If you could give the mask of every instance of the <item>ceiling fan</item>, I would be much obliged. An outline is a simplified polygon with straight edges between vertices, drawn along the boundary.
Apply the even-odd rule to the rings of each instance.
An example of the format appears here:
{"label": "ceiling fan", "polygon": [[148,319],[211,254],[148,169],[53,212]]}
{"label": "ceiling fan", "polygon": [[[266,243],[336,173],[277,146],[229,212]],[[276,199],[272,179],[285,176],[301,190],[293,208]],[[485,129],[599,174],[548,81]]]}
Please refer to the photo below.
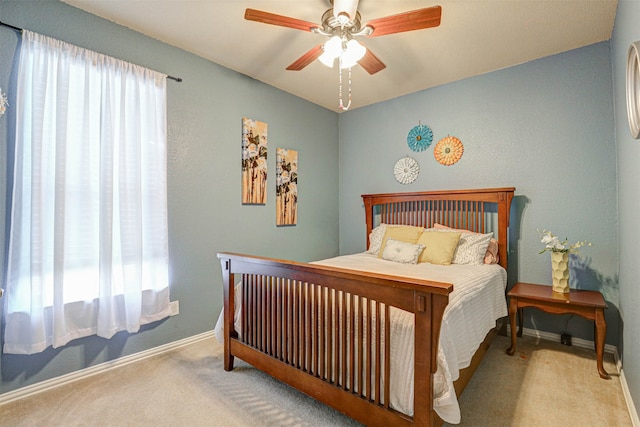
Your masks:
{"label": "ceiling fan", "polygon": [[387,67],[378,57],[354,39],[363,36],[374,37],[440,26],[441,17],[441,6],[434,6],[371,20],[362,26],[361,16],[357,9],[359,0],[330,0],[332,7],[323,14],[320,25],[299,19],[248,8],[243,16],[247,20],[316,33],[331,38],[325,43],[315,46],[287,67],[287,70],[299,71],[317,59],[331,68],[338,59],[340,68],[350,68],[357,63],[363,67],[369,74],[374,74]]}

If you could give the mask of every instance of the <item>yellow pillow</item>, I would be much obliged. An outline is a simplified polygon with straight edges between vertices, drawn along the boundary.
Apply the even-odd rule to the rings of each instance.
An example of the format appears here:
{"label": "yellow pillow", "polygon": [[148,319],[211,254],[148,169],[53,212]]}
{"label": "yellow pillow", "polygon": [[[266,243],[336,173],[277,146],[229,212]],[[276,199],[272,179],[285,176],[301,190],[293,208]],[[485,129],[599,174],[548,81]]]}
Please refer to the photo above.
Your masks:
{"label": "yellow pillow", "polygon": [[427,262],[434,264],[445,265],[450,265],[454,255],[454,254],[462,233],[450,232],[424,231],[415,243],[424,245],[425,249],[420,256],[419,261],[420,263]]}
{"label": "yellow pillow", "polygon": [[387,225],[380,249],[378,253],[378,257],[381,258],[385,248],[387,240],[392,239],[397,241],[415,244],[421,234],[425,229],[421,227],[404,225]]}

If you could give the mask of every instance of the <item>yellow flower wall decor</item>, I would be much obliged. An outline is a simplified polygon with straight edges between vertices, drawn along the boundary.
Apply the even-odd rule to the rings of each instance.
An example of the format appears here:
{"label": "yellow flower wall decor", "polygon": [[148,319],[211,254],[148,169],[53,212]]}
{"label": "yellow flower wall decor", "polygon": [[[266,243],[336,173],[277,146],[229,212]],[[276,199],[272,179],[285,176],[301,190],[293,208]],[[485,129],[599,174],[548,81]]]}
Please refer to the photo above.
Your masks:
{"label": "yellow flower wall decor", "polygon": [[297,209],[298,193],[297,189],[298,179],[298,151],[289,149],[277,148],[276,151],[276,226],[287,225],[297,225]]}
{"label": "yellow flower wall decor", "polygon": [[263,122],[243,117],[242,122],[242,204],[266,204],[267,166],[268,124]]}
{"label": "yellow flower wall decor", "polygon": [[462,142],[458,138],[451,136],[447,136],[438,141],[434,148],[434,158],[441,164],[448,166],[452,165],[459,161],[462,156],[464,149]]}

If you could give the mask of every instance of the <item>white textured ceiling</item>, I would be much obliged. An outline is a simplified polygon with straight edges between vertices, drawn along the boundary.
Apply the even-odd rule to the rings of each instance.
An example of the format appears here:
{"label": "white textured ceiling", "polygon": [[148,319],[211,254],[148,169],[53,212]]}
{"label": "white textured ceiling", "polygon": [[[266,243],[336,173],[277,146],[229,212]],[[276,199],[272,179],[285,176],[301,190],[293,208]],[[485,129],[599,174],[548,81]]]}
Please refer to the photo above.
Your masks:
{"label": "white textured ceiling", "polygon": [[[352,109],[391,99],[396,97],[611,39],[618,0],[361,0],[358,9],[365,24],[368,20],[436,5],[442,5],[442,18],[440,27],[359,40],[387,65],[385,69],[371,76],[359,66],[352,69]],[[323,36],[303,31],[243,20],[245,8],[251,8],[296,18],[320,24],[322,14],[331,6],[327,0],[61,0],[69,4],[190,52],[334,111],[338,111],[338,71],[327,67],[316,61],[300,71],[285,71],[286,67],[310,49],[326,40]]]}

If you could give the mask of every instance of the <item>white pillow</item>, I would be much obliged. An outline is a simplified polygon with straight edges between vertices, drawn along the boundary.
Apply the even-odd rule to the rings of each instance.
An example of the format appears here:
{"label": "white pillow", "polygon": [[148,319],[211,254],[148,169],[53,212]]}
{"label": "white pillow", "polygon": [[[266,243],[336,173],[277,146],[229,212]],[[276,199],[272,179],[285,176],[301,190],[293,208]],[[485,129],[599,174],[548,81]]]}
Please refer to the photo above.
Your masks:
{"label": "white pillow", "polygon": [[386,230],[386,224],[380,224],[379,226],[375,227],[372,231],[369,236],[369,248],[366,253],[377,255],[379,253]]}
{"label": "white pillow", "polygon": [[395,262],[410,264],[417,264],[420,256],[425,247],[423,244],[414,244],[403,242],[397,240],[389,239],[387,241],[382,254],[382,259],[383,259]]}
{"label": "white pillow", "polygon": [[494,233],[482,234],[462,233],[452,260],[452,264],[463,264],[480,265],[484,264],[484,260],[487,248]]}

